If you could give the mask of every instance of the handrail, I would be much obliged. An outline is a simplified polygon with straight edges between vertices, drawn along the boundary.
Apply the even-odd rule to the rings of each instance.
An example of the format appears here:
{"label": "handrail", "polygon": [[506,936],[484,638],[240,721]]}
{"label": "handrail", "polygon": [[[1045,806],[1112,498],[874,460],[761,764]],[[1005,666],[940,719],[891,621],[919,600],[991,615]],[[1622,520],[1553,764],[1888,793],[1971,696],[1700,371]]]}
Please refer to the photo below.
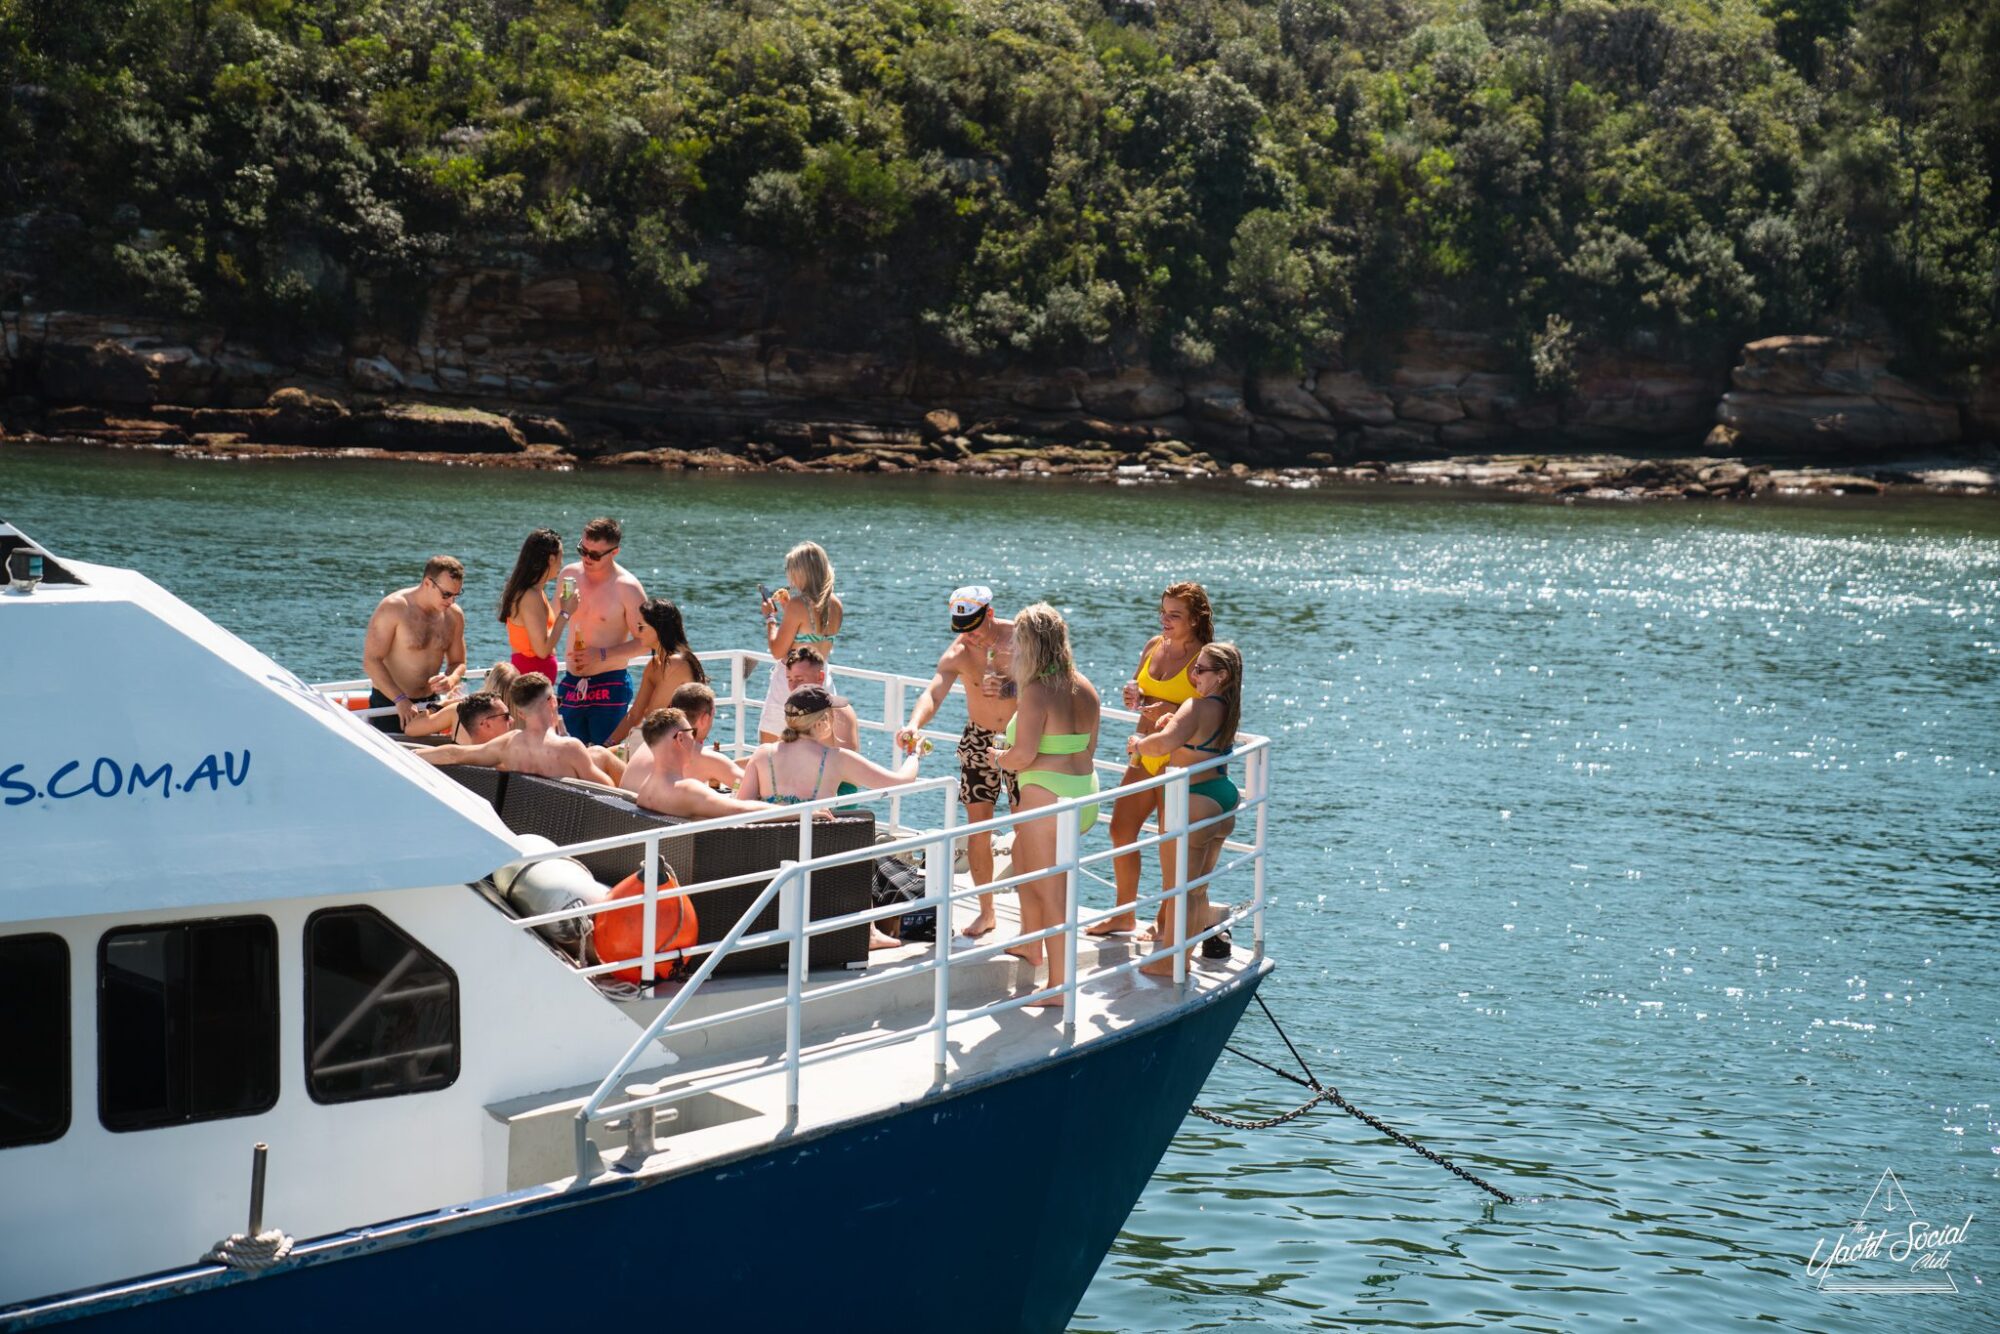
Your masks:
{"label": "handrail", "polygon": [[[1255,957],[1264,953],[1271,738],[1240,732],[1232,752],[1085,795],[961,824],[955,774],[921,778],[892,787],[790,804],[779,813],[756,811],[676,824],[520,856],[523,863],[636,847],[645,849],[641,952],[637,958],[608,960],[578,970],[584,977],[639,966],[642,985],[656,982],[661,966],[701,961],[575,1113],[576,1181],[588,1182],[604,1165],[589,1132],[593,1122],[650,1109],[770,1073],[769,1064],[679,1082],[650,1095],[608,1102],[618,1084],[657,1043],[672,1065],[671,1039],[783,1010],[786,1125],[798,1125],[801,1070],[882,1042],[931,1038],[934,1084],[949,1082],[950,1028],[1033,1004],[1060,1003],[1062,1041],[1076,1041],[1079,989],[1171,957],[1175,986],[1186,986],[1191,950],[1247,919]],[[657,883],[663,841],[776,820],[798,822],[799,854],[776,867],[678,887]],[[928,908],[937,912],[939,938],[928,956],[806,991],[808,944],[822,935]],[[804,1005],[927,974],[934,978],[930,1019],[918,1027],[806,1051],[802,1015]],[[810,909],[812,873],[860,861],[917,854],[924,859],[924,897],[814,921]],[[1062,876],[1062,919],[1032,932],[954,950],[951,943],[954,904],[1052,876]],[[1054,865],[959,889],[953,881],[953,847],[968,836],[1008,831],[1031,819],[1057,821]],[[1035,940],[1063,964],[1063,983],[954,1012],[950,1002],[953,970]],[[786,994],[687,1020],[680,1016],[726,958],[737,951],[778,946],[787,949]],[[661,952],[655,932],[659,902],[747,884],[771,877],[720,941]],[[1092,865],[1151,847],[1174,848],[1177,883],[1113,909],[1083,908],[1080,891]],[[1159,905],[1169,909],[1173,942],[1078,976],[1080,936],[1085,927]],[[1083,851],[1079,834],[1082,809],[1157,790],[1163,799],[1160,829],[1118,847]],[[815,817],[834,808],[888,802],[889,841],[861,848],[817,854],[813,846]],[[740,758],[757,743],[745,730],[750,674],[770,656],[753,650],[725,650],[698,655],[730,689],[716,699],[717,718],[734,717],[734,749]],[[900,732],[910,692],[923,690],[929,679],[829,663],[830,674],[882,686],[882,719],[859,718],[865,733]],[[1232,811],[1190,822],[1189,788],[1203,773],[1242,763],[1241,802]],[[1188,931],[1187,895],[1249,869],[1252,891],[1201,931]],[[1235,822],[1214,868],[1199,876],[1189,875],[1190,836],[1223,821]],[[635,906],[630,897],[516,919],[516,926],[532,929]],[[909,799],[941,797],[942,819],[930,828],[910,829],[901,819]],[[751,923],[776,900],[779,926],[753,933]],[[1092,757],[1094,770],[1123,776],[1124,761]],[[955,734],[929,726],[919,733],[950,748]],[[1138,721],[1133,711],[1104,708],[1106,721]],[[317,687],[325,692],[367,688],[361,680]],[[1241,837],[1245,817],[1253,817],[1248,842]]]}

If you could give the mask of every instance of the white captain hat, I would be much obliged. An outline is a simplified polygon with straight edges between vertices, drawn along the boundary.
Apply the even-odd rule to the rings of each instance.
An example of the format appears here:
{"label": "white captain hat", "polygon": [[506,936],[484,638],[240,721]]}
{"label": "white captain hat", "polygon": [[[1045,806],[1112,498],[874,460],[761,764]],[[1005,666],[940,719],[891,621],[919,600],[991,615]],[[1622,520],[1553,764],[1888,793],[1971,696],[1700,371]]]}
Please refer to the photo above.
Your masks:
{"label": "white captain hat", "polygon": [[956,589],[951,596],[951,626],[954,631],[962,633],[975,629],[985,621],[991,612],[993,595],[991,589],[982,585],[968,585]]}

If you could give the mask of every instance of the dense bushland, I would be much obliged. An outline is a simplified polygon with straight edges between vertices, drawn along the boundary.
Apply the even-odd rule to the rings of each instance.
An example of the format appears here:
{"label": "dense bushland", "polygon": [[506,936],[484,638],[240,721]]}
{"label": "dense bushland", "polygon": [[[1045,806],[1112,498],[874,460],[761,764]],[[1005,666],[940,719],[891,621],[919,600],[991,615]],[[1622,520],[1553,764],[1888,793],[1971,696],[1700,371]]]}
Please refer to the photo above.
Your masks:
{"label": "dense bushland", "polygon": [[292,331],[337,330],[361,303],[392,302],[443,254],[608,255],[646,301],[667,314],[690,306],[722,244],[759,246],[796,284],[865,283],[936,343],[972,355],[1075,357],[1135,342],[1161,366],[1296,363],[1445,303],[1455,317],[1506,330],[1545,385],[1559,386],[1578,341],[1710,351],[1755,333],[1886,319],[1905,349],[1941,375],[1993,354],[2000,338],[2000,0],[625,0],[0,0],[0,227],[46,297],[124,304]]}

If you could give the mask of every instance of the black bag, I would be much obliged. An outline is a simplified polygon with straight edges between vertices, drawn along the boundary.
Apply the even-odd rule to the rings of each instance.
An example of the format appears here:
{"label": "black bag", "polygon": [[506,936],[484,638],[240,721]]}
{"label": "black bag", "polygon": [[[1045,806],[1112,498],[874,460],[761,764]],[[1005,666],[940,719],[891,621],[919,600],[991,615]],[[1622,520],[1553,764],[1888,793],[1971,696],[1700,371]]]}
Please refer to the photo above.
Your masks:
{"label": "black bag", "polygon": [[[921,867],[901,857],[882,857],[875,860],[872,887],[872,901],[877,908],[922,899],[926,891],[925,875]],[[928,907],[902,915],[899,936],[905,942],[932,941],[936,940],[936,909]]]}

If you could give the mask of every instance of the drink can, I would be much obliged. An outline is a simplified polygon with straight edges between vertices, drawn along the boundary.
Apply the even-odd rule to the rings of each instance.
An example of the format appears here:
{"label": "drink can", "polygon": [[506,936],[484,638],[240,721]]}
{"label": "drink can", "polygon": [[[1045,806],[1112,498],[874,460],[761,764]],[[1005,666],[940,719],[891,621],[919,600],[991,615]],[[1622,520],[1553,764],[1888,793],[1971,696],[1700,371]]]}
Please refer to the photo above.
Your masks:
{"label": "drink can", "polygon": [[576,589],[576,583],[573,576],[562,576],[559,585],[559,599],[565,601],[575,595]]}

